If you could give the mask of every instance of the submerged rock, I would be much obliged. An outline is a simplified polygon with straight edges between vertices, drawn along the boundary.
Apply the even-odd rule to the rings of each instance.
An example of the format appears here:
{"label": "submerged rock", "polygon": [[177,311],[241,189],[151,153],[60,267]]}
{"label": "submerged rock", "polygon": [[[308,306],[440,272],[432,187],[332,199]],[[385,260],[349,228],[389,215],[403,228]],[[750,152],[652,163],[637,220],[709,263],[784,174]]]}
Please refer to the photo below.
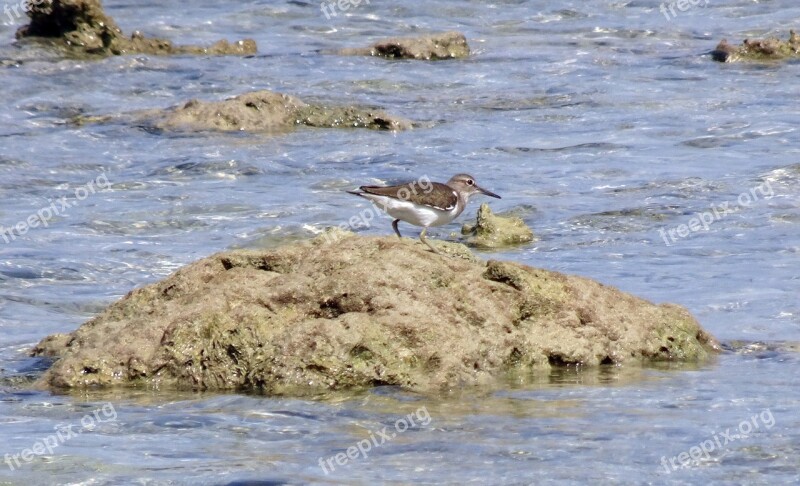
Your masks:
{"label": "submerged rock", "polygon": [[760,39],[753,40],[745,39],[741,46],[734,46],[724,39],[720,42],[712,53],[713,60],[721,62],[780,60],[800,57],[800,38],[792,29],[789,39],[785,41],[776,38]]}
{"label": "submerged rock", "polygon": [[179,107],[162,112],[148,112],[143,117],[156,119],[155,124],[157,128],[169,130],[272,131],[289,129],[297,125],[334,128],[366,128],[384,130],[403,130],[412,128],[412,122],[403,118],[393,116],[379,110],[349,106],[328,106],[307,104],[294,96],[263,90],[244,94],[224,101],[208,102],[192,100]]}
{"label": "submerged rock", "polygon": [[397,385],[418,391],[492,382],[508,372],[546,372],[553,365],[637,364],[664,360],[687,361],[704,360],[720,348],[684,308],[673,305],[656,305],[591,280],[502,261],[480,262],[432,253],[418,241],[393,237],[367,238],[336,232],[312,240],[268,250],[241,250],[217,254],[188,265],[162,281],[135,290],[68,335],[57,335],[42,340],[33,354],[57,358],[37,384],[52,387],[127,386],[157,386],[212,390],[240,389],[279,393],[298,393],[379,385]]}
{"label": "submerged rock", "polygon": [[414,37],[392,38],[379,41],[367,48],[350,48],[337,51],[339,55],[358,55],[375,56],[393,59],[403,59],[436,60],[469,57],[470,51],[465,35],[458,32],[447,32]]}
{"label": "submerged rock", "polygon": [[466,241],[469,245],[487,249],[498,248],[527,243],[534,240],[534,234],[521,218],[514,216],[502,216],[493,214],[487,203],[482,203],[478,211],[475,224],[463,224],[462,229],[462,234],[467,235]]}
{"label": "submerged rock", "polygon": [[31,22],[17,31],[17,38],[44,38],[55,39],[61,45],[88,54],[103,55],[137,53],[160,55],[185,54],[230,55],[241,55],[254,54],[257,50],[255,41],[248,39],[232,43],[222,40],[209,47],[195,46],[175,46],[169,40],[154,38],[147,38],[137,31],[130,38],[126,38],[113,19],[105,14],[100,0],[28,0],[27,5],[27,12]]}
{"label": "submerged rock", "polygon": [[800,342],[782,341],[768,342],[736,340],[732,340],[720,344],[723,350],[744,355],[751,355],[758,356],[762,358],[770,358],[782,355],[800,353]]}

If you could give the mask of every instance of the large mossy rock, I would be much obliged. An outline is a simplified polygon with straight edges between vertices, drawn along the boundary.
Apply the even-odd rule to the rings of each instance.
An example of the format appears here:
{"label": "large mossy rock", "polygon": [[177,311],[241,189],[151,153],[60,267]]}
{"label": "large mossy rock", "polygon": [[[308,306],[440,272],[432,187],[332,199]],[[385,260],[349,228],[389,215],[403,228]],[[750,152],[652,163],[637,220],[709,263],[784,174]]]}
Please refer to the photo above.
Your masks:
{"label": "large mossy rock", "polygon": [[130,38],[126,38],[113,19],[105,13],[100,0],[28,0],[27,5],[27,12],[31,22],[17,31],[17,38],[39,38],[55,40],[57,44],[69,49],[74,53],[97,55],[143,54],[164,55],[189,54],[212,55],[248,55],[256,53],[257,49],[255,41],[248,39],[231,43],[221,40],[208,47],[200,46],[176,46],[166,39],[148,38],[137,31]]}
{"label": "large mossy rock", "polygon": [[164,109],[152,109],[109,115],[80,115],[69,120],[75,124],[121,122],[150,127],[167,131],[235,131],[284,133],[301,126],[324,128],[364,128],[378,130],[399,131],[414,128],[411,121],[376,108],[351,105],[338,106],[307,103],[293,96],[265,90],[261,90],[218,101],[190,100],[180,105]]}
{"label": "large mossy rock", "polygon": [[657,305],[588,279],[501,261],[482,262],[432,253],[418,241],[393,237],[367,238],[337,232],[314,240],[269,250],[243,250],[217,254],[188,265],[162,281],[133,291],[72,333],[45,338],[33,353],[57,358],[38,384],[51,387],[126,386],[160,386],[211,390],[248,389],[274,393],[294,393],[379,385],[398,385],[419,391],[490,382],[507,372],[548,372],[552,365],[640,364],[655,361],[697,361],[713,355],[719,347],[684,308],[674,305]]}
{"label": "large mossy rock", "polygon": [[158,128],[168,130],[264,131],[287,130],[299,125],[330,128],[364,128],[393,131],[410,129],[413,125],[409,120],[389,114],[381,110],[351,106],[328,106],[316,104],[308,104],[293,96],[264,90],[244,94],[221,101],[205,101],[191,100],[180,106],[160,112],[151,112],[144,116],[156,119],[155,124]]}

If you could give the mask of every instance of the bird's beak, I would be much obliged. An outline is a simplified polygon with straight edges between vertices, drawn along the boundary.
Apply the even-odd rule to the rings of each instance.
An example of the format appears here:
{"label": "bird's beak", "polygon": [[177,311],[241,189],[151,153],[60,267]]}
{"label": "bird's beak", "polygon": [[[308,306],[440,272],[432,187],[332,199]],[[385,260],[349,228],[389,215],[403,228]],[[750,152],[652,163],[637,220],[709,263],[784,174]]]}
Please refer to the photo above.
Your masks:
{"label": "bird's beak", "polygon": [[498,198],[496,199],[500,199],[502,198],[498,195],[492,192],[482,188],[478,186],[475,186],[478,192],[491,197]]}

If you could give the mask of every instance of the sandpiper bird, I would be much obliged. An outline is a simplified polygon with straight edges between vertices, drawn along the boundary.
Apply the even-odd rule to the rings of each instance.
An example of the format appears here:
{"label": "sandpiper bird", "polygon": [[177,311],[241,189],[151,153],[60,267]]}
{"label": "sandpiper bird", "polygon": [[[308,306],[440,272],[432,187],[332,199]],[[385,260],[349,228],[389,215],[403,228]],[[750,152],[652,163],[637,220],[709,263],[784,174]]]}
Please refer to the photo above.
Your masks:
{"label": "sandpiper bird", "polygon": [[471,195],[478,193],[500,199],[500,196],[478,186],[473,177],[467,174],[457,174],[446,183],[413,181],[409,183],[391,186],[361,186],[358,191],[348,191],[349,193],[363,197],[373,202],[395,219],[392,224],[397,236],[402,237],[397,226],[400,220],[423,228],[419,239],[435,253],[439,252],[426,240],[425,235],[428,228],[448,224],[462,213]]}

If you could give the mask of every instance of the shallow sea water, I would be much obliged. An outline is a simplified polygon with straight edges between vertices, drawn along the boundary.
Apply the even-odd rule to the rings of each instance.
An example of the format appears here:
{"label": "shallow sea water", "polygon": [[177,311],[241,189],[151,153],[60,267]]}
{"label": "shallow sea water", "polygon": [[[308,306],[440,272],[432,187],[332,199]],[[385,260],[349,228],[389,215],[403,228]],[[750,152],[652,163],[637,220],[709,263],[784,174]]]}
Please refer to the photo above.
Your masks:
{"label": "shallow sea water", "polygon": [[[74,431],[54,449],[12,469],[0,463],[0,484],[364,484],[368,483],[585,484],[788,484],[797,482],[800,459],[798,361],[800,216],[799,64],[714,64],[707,53],[720,41],[788,34],[800,15],[796,1],[713,0],[667,19],[656,0],[370,2],[327,20],[317,2],[218,2],[192,0],[176,3],[106,1],[104,6],[126,33],[136,30],[188,44],[255,37],[258,56],[215,58],[128,56],[95,61],[70,60],[12,40],[20,21],[0,16],[0,224],[8,228],[63,196],[76,203],[65,214],[0,247],[0,374],[7,380],[36,372],[43,364],[25,357],[28,348],[50,333],[71,331],[133,288],[161,279],[183,265],[223,249],[272,245],[345,222],[363,206],[343,191],[367,183],[412,180],[424,174],[437,181],[467,171],[504,199],[489,201],[495,211],[518,211],[541,239],[531,246],[483,255],[587,276],[657,302],[675,302],[690,309],[706,329],[735,350],[701,366],[556,370],[548,377],[514,381],[497,390],[461,390],[444,397],[421,396],[392,387],[298,399],[243,395],[115,391],[58,395],[7,385],[0,388],[0,454],[17,454],[59,432]],[[397,134],[357,130],[301,129],[285,134],[167,134],[121,123],[77,126],[65,123],[69,117],[165,107],[193,98],[218,99],[257,89],[272,89],[316,101],[374,105],[422,123],[424,128]],[[428,63],[324,55],[322,49],[361,46],[382,37],[453,29],[465,32],[475,55],[464,61]],[[714,206],[737,206],[740,199],[749,203],[684,238],[663,237]],[[368,438],[373,449],[330,472],[319,464]],[[686,468],[672,469],[669,461],[705,443],[715,448]],[[77,202],[74,191],[104,174],[112,187]],[[478,208],[476,203],[458,223],[429,232],[445,239]],[[381,220],[363,234],[391,235],[389,220]],[[378,445],[383,430],[397,435]]]}

